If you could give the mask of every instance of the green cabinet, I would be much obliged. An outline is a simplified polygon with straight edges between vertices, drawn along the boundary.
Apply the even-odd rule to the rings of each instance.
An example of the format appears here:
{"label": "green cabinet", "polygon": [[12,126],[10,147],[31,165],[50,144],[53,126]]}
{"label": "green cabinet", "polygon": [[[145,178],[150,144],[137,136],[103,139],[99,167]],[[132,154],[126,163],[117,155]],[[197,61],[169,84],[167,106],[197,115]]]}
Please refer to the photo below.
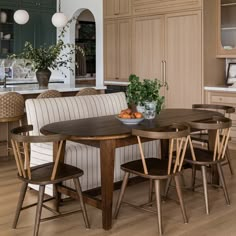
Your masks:
{"label": "green cabinet", "polygon": [[[7,12],[8,22],[0,22],[0,58],[4,58],[10,53],[21,53],[26,41],[31,42],[34,47],[40,47],[40,45],[50,45],[56,42],[56,27],[53,26],[51,22],[52,15],[56,12],[56,0],[11,0],[7,1],[5,0],[1,0],[0,13],[2,11]],[[29,15],[29,21],[23,25],[19,25],[14,22],[13,17],[14,11],[18,9],[24,9],[28,11]],[[11,34],[9,40],[7,35]],[[4,39],[6,35],[7,39]]]}

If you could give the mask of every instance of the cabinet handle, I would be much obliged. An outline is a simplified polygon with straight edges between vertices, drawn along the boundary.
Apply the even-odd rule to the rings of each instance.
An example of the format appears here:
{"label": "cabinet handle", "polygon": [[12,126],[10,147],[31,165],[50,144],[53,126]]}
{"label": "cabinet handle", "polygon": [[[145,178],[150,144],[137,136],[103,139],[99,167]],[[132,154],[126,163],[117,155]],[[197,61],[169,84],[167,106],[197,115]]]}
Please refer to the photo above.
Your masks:
{"label": "cabinet handle", "polygon": [[120,11],[120,1],[119,0],[115,0],[114,5],[115,3],[114,8],[114,15],[119,15]]}
{"label": "cabinet handle", "polygon": [[165,86],[167,82],[166,81],[166,62],[164,59],[163,64],[163,80]]}
{"label": "cabinet handle", "polygon": [[117,80],[120,78],[116,77],[114,78]]}
{"label": "cabinet handle", "polygon": [[161,80],[164,85],[164,83],[163,70],[163,59],[161,62]]}

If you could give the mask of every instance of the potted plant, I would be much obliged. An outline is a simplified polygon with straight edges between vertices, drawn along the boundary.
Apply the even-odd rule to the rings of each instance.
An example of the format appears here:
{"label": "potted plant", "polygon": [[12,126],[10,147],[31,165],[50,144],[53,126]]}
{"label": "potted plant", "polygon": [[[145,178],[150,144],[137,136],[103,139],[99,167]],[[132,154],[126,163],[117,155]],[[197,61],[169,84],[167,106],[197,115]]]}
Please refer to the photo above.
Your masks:
{"label": "potted plant", "polygon": [[38,81],[40,87],[47,87],[51,74],[51,69],[60,69],[61,67],[65,67],[73,72],[73,70],[70,66],[73,60],[73,55],[77,49],[84,55],[82,48],[73,44],[66,43],[65,44],[61,38],[64,36],[66,29],[73,19],[71,19],[68,23],[62,30],[59,36],[58,35],[58,40],[55,44],[48,46],[43,45],[38,48],[34,48],[30,42],[26,42],[22,52],[18,55],[14,54],[9,57],[13,59],[16,58],[25,60],[25,65],[31,65],[32,69],[36,70],[36,77]]}
{"label": "potted plant", "polygon": [[140,81],[139,77],[134,74],[131,74],[129,78],[130,85],[129,83],[126,93],[127,97],[127,101],[128,103],[131,107],[135,105],[139,107],[136,108],[140,109],[140,105],[142,110],[138,110],[142,112],[144,111],[144,105],[151,102],[151,103],[155,103],[156,113],[159,113],[164,103],[164,96],[160,95],[160,91],[161,87],[167,87],[167,84],[163,84],[160,80],[156,79],[153,80],[149,79],[145,79],[142,81]]}

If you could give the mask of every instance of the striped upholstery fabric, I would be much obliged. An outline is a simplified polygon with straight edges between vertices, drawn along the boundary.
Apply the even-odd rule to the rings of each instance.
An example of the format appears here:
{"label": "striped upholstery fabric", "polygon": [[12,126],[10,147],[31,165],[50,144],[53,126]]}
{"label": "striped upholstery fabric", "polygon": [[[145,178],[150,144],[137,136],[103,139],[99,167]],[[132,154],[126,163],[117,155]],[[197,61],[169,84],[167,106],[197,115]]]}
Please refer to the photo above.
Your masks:
{"label": "striped upholstery fabric", "polygon": [[[103,94],[97,95],[54,98],[38,99],[30,99],[26,100],[26,110],[28,122],[34,126],[33,134],[38,135],[40,132],[40,128],[45,125],[53,122],[102,116],[118,114],[123,109],[127,108],[126,98],[124,93],[114,93],[110,94]],[[84,174],[81,179],[81,185],[83,190],[94,188],[100,186],[101,181],[100,178],[100,153],[98,148],[93,147],[73,142],[68,141],[66,145],[65,162],[69,164],[77,166],[84,170]],[[120,170],[120,164],[124,162],[138,158],[138,149],[137,145],[131,145],[131,146],[119,148],[116,149],[115,168],[115,181],[118,181],[122,179],[123,175]],[[31,165],[39,164],[51,161],[52,147],[51,145],[39,144],[32,144],[31,149]],[[158,142],[153,141],[144,144],[145,153],[152,156],[157,156]],[[72,183],[68,182],[65,184],[70,187],[74,187]],[[48,195],[52,193],[49,188],[47,190]]]}

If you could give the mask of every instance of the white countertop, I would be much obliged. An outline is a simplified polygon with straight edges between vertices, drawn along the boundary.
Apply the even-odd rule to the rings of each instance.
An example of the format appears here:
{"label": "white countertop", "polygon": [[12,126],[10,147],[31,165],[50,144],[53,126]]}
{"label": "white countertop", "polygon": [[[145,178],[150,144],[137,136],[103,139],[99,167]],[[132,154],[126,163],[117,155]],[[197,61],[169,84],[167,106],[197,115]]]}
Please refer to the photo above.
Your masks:
{"label": "white countertop", "polygon": [[[61,92],[65,92],[78,91],[86,87],[90,87],[92,86],[87,86],[75,85],[61,84],[56,84],[52,83],[48,85],[48,88],[39,88],[38,84],[30,84],[26,85],[16,86],[11,85],[6,88],[0,88],[0,94],[12,91],[13,92],[17,92],[21,94],[36,94],[40,93],[49,89],[53,89],[57,90]],[[92,87],[98,90],[101,90],[106,89],[106,86],[103,86],[99,87]]]}
{"label": "white countertop", "polygon": [[211,91],[217,91],[232,92],[236,92],[236,85],[232,85],[234,86],[206,86],[205,85],[204,90]]}
{"label": "white countertop", "polygon": [[[22,78],[17,79],[7,79],[6,84],[9,85],[16,85],[20,84],[18,85],[32,84],[36,84],[38,83],[36,79],[30,78]],[[49,83],[64,83],[64,80],[58,79],[50,79]],[[2,83],[2,80],[1,81]]]}
{"label": "white countertop", "polygon": [[116,85],[127,86],[131,83],[130,82],[126,82],[112,81],[104,81],[104,84],[107,85]]}

